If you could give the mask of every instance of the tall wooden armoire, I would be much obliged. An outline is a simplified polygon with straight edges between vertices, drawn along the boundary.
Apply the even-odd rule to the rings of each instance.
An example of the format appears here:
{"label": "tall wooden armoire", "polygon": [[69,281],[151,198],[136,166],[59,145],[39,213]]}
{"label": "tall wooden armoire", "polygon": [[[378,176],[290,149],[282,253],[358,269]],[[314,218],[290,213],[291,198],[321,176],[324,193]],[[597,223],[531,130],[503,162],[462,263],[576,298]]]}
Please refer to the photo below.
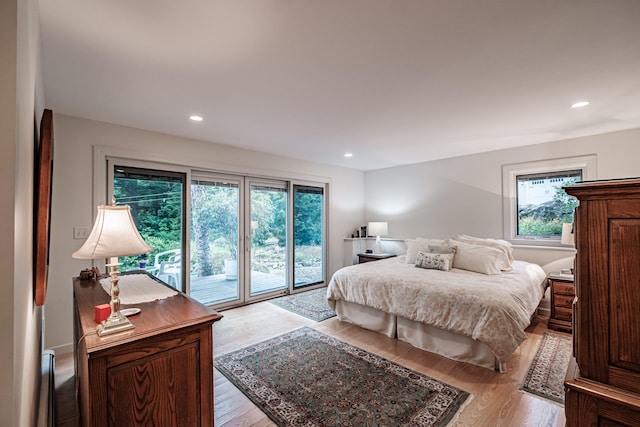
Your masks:
{"label": "tall wooden armoire", "polygon": [[640,426],[640,179],[617,180],[584,182],[565,187],[567,193],[578,198],[581,203],[576,210],[574,229],[576,246],[575,277],[576,297],[574,303],[574,356],[565,380],[565,410],[568,426]]}

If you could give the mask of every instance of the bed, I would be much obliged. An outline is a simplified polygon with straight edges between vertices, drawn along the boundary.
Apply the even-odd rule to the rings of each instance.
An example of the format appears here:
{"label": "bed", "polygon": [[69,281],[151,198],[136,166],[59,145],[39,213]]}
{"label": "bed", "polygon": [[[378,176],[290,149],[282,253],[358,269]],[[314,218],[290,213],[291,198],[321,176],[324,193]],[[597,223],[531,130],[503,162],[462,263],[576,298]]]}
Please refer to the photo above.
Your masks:
{"label": "bed", "polygon": [[[445,269],[417,268],[414,259],[424,253],[418,250],[417,256],[409,241],[407,255],[342,268],[334,274],[327,288],[327,301],[340,319],[409,343],[416,347],[454,359],[505,372],[507,359],[527,337],[524,330],[529,324],[544,294],[546,273],[536,264],[499,257],[489,263],[497,265],[499,270],[488,274],[456,267],[465,266],[462,258],[455,262],[459,254],[452,255],[453,263]],[[450,245],[467,250],[466,243],[454,241],[445,241]],[[434,246],[421,242],[424,249]]]}

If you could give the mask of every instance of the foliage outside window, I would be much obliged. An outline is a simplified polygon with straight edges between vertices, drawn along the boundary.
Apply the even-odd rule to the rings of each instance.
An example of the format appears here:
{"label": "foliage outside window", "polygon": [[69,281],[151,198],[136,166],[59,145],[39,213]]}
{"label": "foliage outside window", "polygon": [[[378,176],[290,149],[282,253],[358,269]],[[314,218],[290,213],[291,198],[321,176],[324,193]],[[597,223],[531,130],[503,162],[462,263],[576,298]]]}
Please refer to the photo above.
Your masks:
{"label": "foliage outside window", "polygon": [[322,187],[301,185],[294,185],[293,191],[294,195],[293,211],[294,259],[294,287],[301,287],[324,282],[323,254],[324,242],[324,191]]}
{"label": "foliage outside window", "polygon": [[237,183],[193,180],[191,187],[191,234],[195,244],[193,256],[192,267],[197,276],[207,276],[224,273],[223,259],[229,259],[236,260],[238,255],[238,206],[239,202],[238,195],[239,188]]}
{"label": "foliage outside window", "polygon": [[516,175],[517,205],[517,236],[526,238],[547,237],[553,238],[561,236],[563,223],[573,223],[574,210],[578,203],[577,199],[566,194],[562,187],[582,180],[582,170],[563,171],[546,174]]}
{"label": "foliage outside window", "polygon": [[576,200],[566,195],[562,188],[574,182],[597,179],[597,155],[588,154],[577,156],[529,161],[502,165],[503,234],[503,238],[517,245],[522,244],[536,246],[559,246],[562,227],[563,223],[572,222],[574,209],[578,204]]}
{"label": "foliage outside window", "polygon": [[156,254],[167,251],[181,248],[184,174],[129,167],[116,166],[114,173],[114,196],[118,205],[130,205],[132,216],[142,237],[154,250],[149,255],[120,257],[122,271],[141,268],[143,258],[145,264],[151,264]]}

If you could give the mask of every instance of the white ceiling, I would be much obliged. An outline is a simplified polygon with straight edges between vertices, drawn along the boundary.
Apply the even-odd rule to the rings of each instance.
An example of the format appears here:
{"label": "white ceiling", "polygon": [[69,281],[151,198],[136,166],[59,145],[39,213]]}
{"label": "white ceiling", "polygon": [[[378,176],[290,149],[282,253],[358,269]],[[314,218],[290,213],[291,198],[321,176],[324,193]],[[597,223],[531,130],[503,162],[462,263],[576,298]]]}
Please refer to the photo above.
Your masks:
{"label": "white ceiling", "polygon": [[[367,170],[625,129],[640,127],[640,0],[131,0],[40,0],[46,105],[55,112],[297,158]],[[592,105],[577,111],[568,107],[577,100],[590,100]],[[205,116],[200,124],[187,120],[190,113]],[[342,157],[346,151],[354,153],[350,160]]]}

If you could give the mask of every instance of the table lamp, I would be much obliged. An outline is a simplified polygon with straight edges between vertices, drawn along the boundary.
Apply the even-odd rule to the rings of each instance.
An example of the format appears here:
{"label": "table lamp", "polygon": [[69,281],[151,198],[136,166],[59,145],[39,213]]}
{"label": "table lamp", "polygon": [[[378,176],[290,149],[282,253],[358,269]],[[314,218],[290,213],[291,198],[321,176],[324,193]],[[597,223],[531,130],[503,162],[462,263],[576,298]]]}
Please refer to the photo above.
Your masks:
{"label": "table lamp", "polygon": [[376,236],[376,241],[373,250],[373,254],[378,254],[382,253],[382,248],[381,243],[380,236],[386,236],[388,233],[388,222],[368,222],[368,231],[370,236]]}
{"label": "table lamp", "polygon": [[574,244],[574,240],[573,223],[563,223],[562,226],[561,240],[561,244],[565,245],[569,245],[573,246]]}
{"label": "table lamp", "polygon": [[72,254],[73,259],[94,259],[109,258],[110,262],[106,265],[110,270],[109,274],[111,278],[110,303],[111,315],[96,327],[98,335],[102,336],[134,328],[133,324],[125,316],[120,313],[120,304],[118,283],[119,279],[119,268],[118,257],[123,256],[137,255],[151,252],[153,249],[144,242],[135,225],[128,205],[115,206],[115,201],[113,206],[101,205],[97,207],[98,211],[93,228],[88,238],[79,250]]}
{"label": "table lamp", "polygon": [[[566,245],[575,246],[574,225],[573,223],[562,223],[561,245]],[[571,274],[575,273],[573,267],[566,270],[562,270],[561,273]]]}

